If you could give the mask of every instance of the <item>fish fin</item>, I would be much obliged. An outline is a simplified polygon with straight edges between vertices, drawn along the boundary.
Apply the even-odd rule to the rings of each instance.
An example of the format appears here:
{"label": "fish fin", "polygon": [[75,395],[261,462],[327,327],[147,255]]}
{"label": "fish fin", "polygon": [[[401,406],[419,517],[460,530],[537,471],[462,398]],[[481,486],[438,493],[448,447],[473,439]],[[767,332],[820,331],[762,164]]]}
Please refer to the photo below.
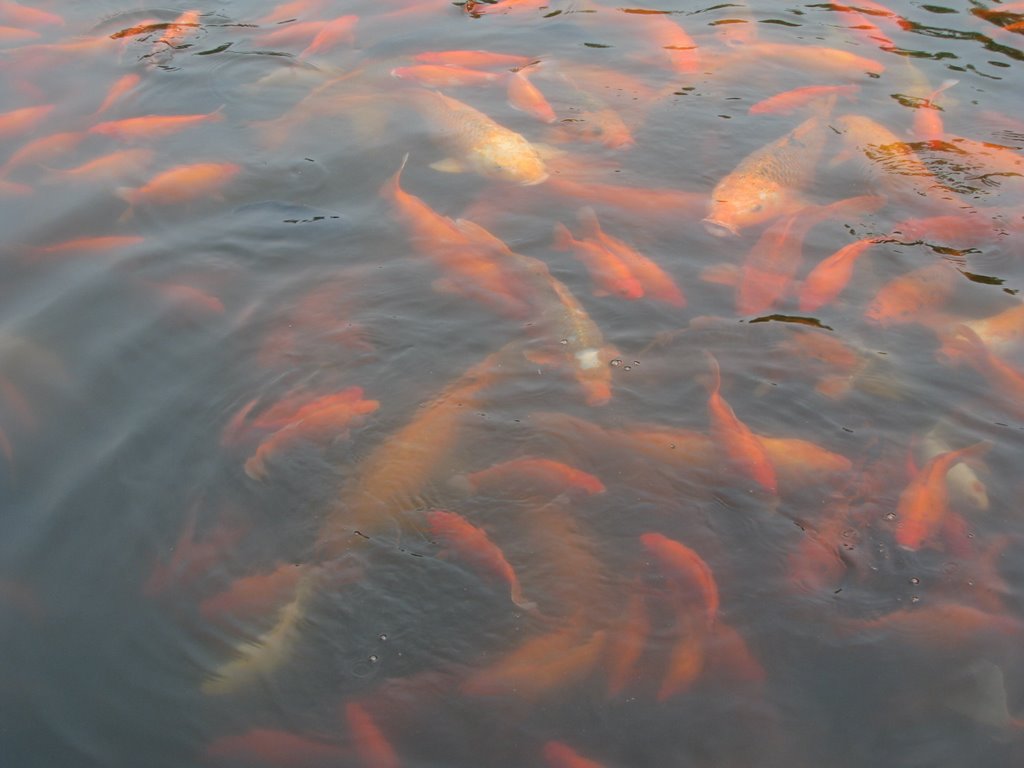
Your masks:
{"label": "fish fin", "polygon": [[460,218],[455,220],[455,225],[463,234],[477,243],[489,248],[496,248],[504,253],[509,250],[507,245],[499,238],[494,235],[482,226],[474,222],[467,219]]}
{"label": "fish fin", "polygon": [[567,227],[560,222],[555,222],[553,230],[553,241],[552,246],[555,251],[565,251],[570,249],[574,241],[573,235]]}
{"label": "fish fin", "polygon": [[717,394],[720,390],[721,381],[720,370],[720,366],[715,356],[709,350],[703,350],[710,368],[711,377],[708,384],[709,391],[713,394]]}
{"label": "fish fin", "polygon": [[445,173],[462,173],[467,171],[467,166],[462,162],[454,158],[445,158],[445,159],[431,163],[429,167],[437,171]]}
{"label": "fish fin", "polygon": [[410,155],[407,151],[403,157],[401,162],[397,170],[381,188],[381,194],[388,193],[393,197],[397,195],[400,190],[400,176],[406,165]]}
{"label": "fish fin", "polygon": [[577,213],[577,219],[583,227],[583,237],[598,240],[602,239],[604,236],[603,230],[601,229],[597,215],[593,208],[588,205],[579,209]]}
{"label": "fish fin", "polygon": [[558,365],[564,361],[564,357],[545,350],[524,350],[523,355],[528,361],[536,365],[551,366]]}

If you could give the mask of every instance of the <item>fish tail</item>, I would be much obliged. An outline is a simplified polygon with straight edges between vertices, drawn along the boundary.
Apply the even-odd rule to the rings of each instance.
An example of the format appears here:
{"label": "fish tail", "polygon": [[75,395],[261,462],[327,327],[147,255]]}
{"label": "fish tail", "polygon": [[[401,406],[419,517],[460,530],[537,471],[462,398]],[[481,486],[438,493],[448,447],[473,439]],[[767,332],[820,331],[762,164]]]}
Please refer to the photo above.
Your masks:
{"label": "fish tail", "polygon": [[398,196],[401,192],[400,183],[400,176],[405,167],[411,153],[406,152],[397,170],[381,188],[381,192],[382,196],[394,198]]}
{"label": "fish tail", "polygon": [[589,237],[595,239],[599,239],[603,234],[596,213],[592,207],[588,206],[581,207],[577,214],[578,221],[584,228],[584,237]]}
{"label": "fish tail", "polygon": [[714,355],[709,350],[703,350],[708,362],[711,375],[708,387],[710,394],[715,395],[719,394],[721,381],[720,370],[720,366]]}

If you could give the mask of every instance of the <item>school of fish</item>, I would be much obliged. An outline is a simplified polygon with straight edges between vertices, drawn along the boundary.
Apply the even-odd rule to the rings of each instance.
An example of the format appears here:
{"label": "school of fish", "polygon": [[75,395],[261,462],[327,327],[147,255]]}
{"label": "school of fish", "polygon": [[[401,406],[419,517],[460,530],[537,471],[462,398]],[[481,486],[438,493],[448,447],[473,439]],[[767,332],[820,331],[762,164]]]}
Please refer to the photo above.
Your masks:
{"label": "school of fish", "polygon": [[[811,35],[791,38],[770,3],[621,8],[602,0],[401,1],[389,4],[254,0],[235,8],[133,9],[86,23],[59,2],[0,0],[0,202],[29,212],[66,193],[102,199],[78,231],[55,225],[3,244],[9,300],[41,278],[95,265],[183,327],[225,328],[209,355],[250,371],[248,388],[217,394],[208,445],[243,498],[283,500],[312,475],[329,491],[288,507],[302,544],[222,573],[259,533],[258,518],[199,494],[160,527],[173,533],[136,577],[141,598],[209,627],[210,651],[192,684],[209,707],[239,708],[289,684],[315,679],[320,728],[299,714],[238,722],[200,746],[197,766],[329,766],[525,765],[555,768],[814,765],[819,735],[784,726],[794,664],[761,615],[813,626],[824,658],[842,659],[884,642],[887,654],[957,670],[927,690],[877,684],[880,700],[897,688],[907,718],[966,724],[999,744],[1024,745],[1019,668],[1024,659],[1018,461],[1024,420],[1024,98],[1001,105],[968,67],[943,77],[908,53],[943,20],[938,12],[903,13],[873,0],[804,6]],[[159,249],[164,228],[187,238],[191,218],[245,216],[270,199],[305,205],[286,185],[316,183],[317,163],[388,239],[384,250],[338,236],[333,274],[307,272],[303,254],[276,240],[233,272]],[[75,386],[60,357],[16,323],[0,329],[0,459],[12,484],[25,474],[46,391]],[[401,627],[379,636],[391,652],[405,641],[409,661],[358,674],[321,662],[328,647],[404,598]],[[978,2],[955,18],[1024,82],[1024,2]],[[737,724],[748,746],[674,742],[674,720],[712,711],[719,691],[747,702]],[[0,609],[45,622],[46,600],[0,571]],[[237,90],[207,86],[185,95],[196,57],[239,66]],[[55,71],[72,65],[104,73],[92,92],[47,91]],[[245,270],[262,270],[294,287],[270,298],[245,294]],[[668,714],[632,735],[613,724],[633,707]],[[403,317],[373,311],[375,290],[400,294]],[[474,623],[457,648],[424,628]],[[698,173],[678,173],[673,153],[717,159]],[[429,342],[441,361],[433,370],[401,362]],[[411,334],[407,347],[386,343],[382,326]],[[191,250],[217,247],[215,226]],[[425,340],[433,321],[447,336]],[[473,745],[458,740],[463,716]],[[334,145],[362,147],[339,159]],[[247,342],[226,351],[241,328]]]}

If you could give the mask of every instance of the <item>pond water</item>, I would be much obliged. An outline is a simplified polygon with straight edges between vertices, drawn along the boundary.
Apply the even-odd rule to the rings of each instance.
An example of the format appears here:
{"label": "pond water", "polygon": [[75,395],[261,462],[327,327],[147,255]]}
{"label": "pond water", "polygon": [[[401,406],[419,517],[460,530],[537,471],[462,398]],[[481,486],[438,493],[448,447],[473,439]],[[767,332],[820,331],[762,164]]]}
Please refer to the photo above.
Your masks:
{"label": "pond water", "polygon": [[238,0],[195,6],[0,0],[0,643],[0,753],[8,766],[677,767],[683,768],[1020,766],[1024,760],[1024,520],[1021,515],[1024,396],[1024,3],[650,3],[625,7],[593,0],[331,2]]}

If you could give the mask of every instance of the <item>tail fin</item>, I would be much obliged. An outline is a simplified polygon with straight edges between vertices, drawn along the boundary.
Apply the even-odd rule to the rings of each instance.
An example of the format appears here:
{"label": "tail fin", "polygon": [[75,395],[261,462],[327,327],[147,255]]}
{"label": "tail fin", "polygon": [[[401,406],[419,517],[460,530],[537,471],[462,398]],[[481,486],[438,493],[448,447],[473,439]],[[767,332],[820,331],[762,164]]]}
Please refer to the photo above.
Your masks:
{"label": "tail fin", "polygon": [[411,153],[406,152],[397,170],[381,188],[381,196],[388,198],[394,198],[401,194],[400,179],[401,174],[405,167]]}

